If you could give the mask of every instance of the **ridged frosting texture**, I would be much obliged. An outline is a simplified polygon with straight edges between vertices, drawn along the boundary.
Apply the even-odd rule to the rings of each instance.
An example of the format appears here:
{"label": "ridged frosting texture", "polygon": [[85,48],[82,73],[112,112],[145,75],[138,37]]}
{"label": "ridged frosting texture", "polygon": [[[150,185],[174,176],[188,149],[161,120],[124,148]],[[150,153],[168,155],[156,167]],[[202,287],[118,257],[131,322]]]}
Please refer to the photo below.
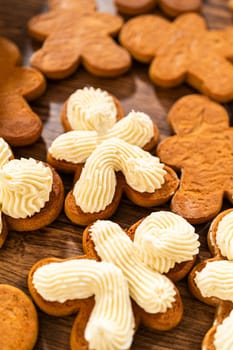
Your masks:
{"label": "ridged frosting texture", "polygon": [[175,266],[176,263],[183,263],[181,262],[192,260],[194,256],[198,254],[200,244],[198,240],[199,236],[195,232],[194,227],[185,220],[185,219],[178,215],[167,211],[159,211],[149,214],[140,224],[135,231],[134,240],[134,245],[139,256],[147,265],[162,273],[166,273]]}
{"label": "ridged frosting texture", "polygon": [[7,163],[12,155],[12,153],[10,148],[8,144],[7,143],[4,139],[0,137],[0,170],[3,166],[3,165]]}
{"label": "ridged frosting texture", "polygon": [[117,184],[116,176],[115,172],[120,171],[124,174],[127,184],[133,189],[141,193],[145,192],[152,193],[161,187],[165,180],[164,177],[166,173],[164,169],[164,165],[160,163],[159,158],[156,157],[138,147],[117,138],[112,138],[99,145],[86,162],[79,179],[74,186],[73,193],[75,199],[76,205],[80,206],[83,212],[90,213],[98,212],[104,209],[112,202]]}
{"label": "ridged frosting texture", "polygon": [[36,270],[33,276],[33,284],[37,292],[47,301],[63,303],[68,300],[83,299],[95,295],[95,304],[85,330],[85,338],[89,343],[89,349],[102,350],[124,350],[129,349],[132,342],[134,331],[134,320],[127,282],[120,269],[110,263],[86,259],[75,259],[58,263],[54,262],[40,267]]}
{"label": "ridged frosting texture", "polygon": [[98,88],[96,90],[92,87],[85,87],[85,88],[76,90],[69,98],[67,104],[67,117],[72,129],[77,130],[98,130],[99,132],[103,132],[113,126],[116,120],[117,116],[117,109],[113,99],[111,95],[104,91]]}
{"label": "ridged frosting texture", "polygon": [[55,159],[68,161],[77,164],[84,163],[99,144],[108,139],[116,137],[121,139],[131,144],[143,147],[154,137],[154,130],[153,123],[149,116],[142,112],[131,111],[128,115],[117,122],[110,128],[101,133],[95,130],[75,130],[59,135],[52,143],[48,151]]}
{"label": "ridged frosting texture", "polygon": [[221,252],[221,254],[229,260],[233,260],[233,235],[232,237],[233,231],[233,212],[230,212],[221,219],[218,225],[216,233],[216,241],[219,248]]}
{"label": "ridged frosting texture", "polygon": [[121,269],[128,282],[130,295],[140,307],[142,307],[147,313],[154,313],[165,312],[172,307],[172,304],[175,300],[176,291],[172,282],[165,276],[156,271],[154,271],[140,260],[134,247],[133,243],[119,225],[110,221],[102,220],[97,220],[90,228],[90,234],[95,246],[95,249],[101,260],[113,263]]}
{"label": "ridged frosting texture", "polygon": [[207,262],[206,266],[199,272],[196,271],[195,282],[201,293],[204,297],[216,297],[222,300],[227,300],[233,302],[233,262],[225,260],[217,260],[215,261]]}
{"label": "ridged frosting texture", "polygon": [[14,218],[23,218],[30,217],[41,210],[49,199],[50,194],[52,187],[53,177],[51,169],[43,164],[42,162],[38,162],[32,158],[28,159],[21,158],[12,160],[5,164],[0,171],[0,202],[2,205],[2,212]]}
{"label": "ridged frosting texture", "polygon": [[233,311],[231,311],[228,317],[227,316],[219,326],[218,324],[214,337],[214,342],[215,350],[232,350],[233,348],[233,336],[232,338],[233,330]]}

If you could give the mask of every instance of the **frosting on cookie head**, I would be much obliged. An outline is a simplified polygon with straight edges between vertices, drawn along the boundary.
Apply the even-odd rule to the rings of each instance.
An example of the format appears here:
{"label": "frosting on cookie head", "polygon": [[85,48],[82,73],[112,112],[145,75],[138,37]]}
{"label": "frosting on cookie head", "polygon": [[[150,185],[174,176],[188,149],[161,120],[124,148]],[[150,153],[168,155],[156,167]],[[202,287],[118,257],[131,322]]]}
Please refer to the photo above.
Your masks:
{"label": "frosting on cookie head", "polygon": [[229,350],[233,349],[233,336],[232,338],[233,330],[233,310],[232,310],[229,315],[229,316],[225,318],[221,324],[217,326],[216,332],[214,336],[214,342],[215,350]]}
{"label": "frosting on cookie head", "polygon": [[221,254],[229,260],[233,260],[233,212],[230,212],[222,218],[219,222],[216,233],[216,241],[217,245],[220,250]]}
{"label": "frosting on cookie head", "polygon": [[176,263],[183,263],[181,262],[192,260],[195,255],[199,253],[199,244],[198,237],[193,226],[180,216],[171,212],[162,211],[152,213],[144,219],[136,229],[134,237],[134,245],[140,258],[150,267],[162,273],[166,273],[175,266]]}
{"label": "frosting on cookie head", "polygon": [[143,150],[139,147],[130,144],[117,138],[112,138],[100,144],[88,159],[84,167],[80,177],[76,183],[73,190],[73,194],[75,198],[76,205],[80,206],[83,212],[93,213],[103,210],[112,202],[117,184],[117,181],[115,172],[120,171],[124,174],[127,184],[136,191],[143,193],[143,192],[152,193],[157,189],[161,188],[162,184],[165,182],[164,177],[166,173],[164,169],[164,165],[160,162],[158,158]]}
{"label": "frosting on cookie head", "polygon": [[49,199],[50,194],[52,187],[53,178],[51,169],[43,164],[42,162],[38,162],[32,158],[28,159],[21,158],[12,160],[4,165],[0,171],[0,202],[2,206],[2,212],[14,218],[23,218],[30,217],[41,210]]}
{"label": "frosting on cookie head", "polygon": [[9,161],[13,154],[12,153],[10,148],[8,144],[4,139],[0,137],[0,169],[2,168],[4,164],[5,164]]}
{"label": "frosting on cookie head", "polygon": [[96,148],[100,144],[106,140],[117,137],[131,144],[143,147],[150,142],[154,135],[154,127],[151,118],[145,113],[137,111],[132,111],[126,116],[110,126],[108,122],[107,125],[105,119],[101,120],[103,127],[101,127],[101,131],[93,127],[92,129],[88,130],[88,123],[82,123],[83,129],[70,131],[60,135],[54,140],[49,148],[49,152],[56,160],[63,160],[77,164],[84,163]]}
{"label": "frosting on cookie head", "polygon": [[85,88],[76,90],[69,98],[67,104],[67,117],[72,129],[77,130],[95,130],[100,133],[104,132],[115,124],[117,116],[117,109],[113,99],[111,95],[104,91],[98,88],[96,90],[92,87],[85,87]]}
{"label": "frosting on cookie head", "polygon": [[122,228],[117,224],[110,221],[98,220],[90,227],[90,235],[95,245],[95,249],[101,260],[113,263],[121,269],[128,282],[130,295],[140,307],[149,313],[154,313],[165,312],[172,307],[172,304],[175,300],[175,296],[176,292],[173,284],[167,277],[152,269],[142,262],[132,241]]}
{"label": "frosting on cookie head", "polygon": [[95,305],[87,324],[84,335],[89,344],[89,348],[98,350],[109,349],[116,350],[129,348],[132,342],[135,326],[133,313],[130,300],[127,282],[120,269],[111,263],[105,262],[98,262],[94,260],[86,259],[73,259],[68,261],[58,262],[53,262],[38,268],[34,273],[32,282],[36,290],[45,300],[63,303],[68,300],[84,299],[94,295],[95,297]]}

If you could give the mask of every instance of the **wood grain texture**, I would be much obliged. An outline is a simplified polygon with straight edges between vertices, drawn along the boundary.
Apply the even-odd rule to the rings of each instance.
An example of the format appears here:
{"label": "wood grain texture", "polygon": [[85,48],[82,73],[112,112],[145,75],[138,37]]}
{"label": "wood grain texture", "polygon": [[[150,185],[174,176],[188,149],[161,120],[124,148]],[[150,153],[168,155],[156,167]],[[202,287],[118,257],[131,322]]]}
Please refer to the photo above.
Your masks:
{"label": "wood grain texture", "polygon": [[[149,114],[157,125],[162,139],[171,134],[166,118],[169,108],[180,97],[195,91],[185,85],[174,89],[164,89],[152,86],[148,78],[148,66],[134,62],[131,71],[116,79],[101,79],[92,76],[82,69],[67,79],[59,81],[48,81],[48,88],[42,97],[31,103],[32,109],[41,117],[43,124],[42,138],[34,145],[13,150],[16,157],[32,157],[42,160],[46,160],[46,152],[51,143],[63,130],[60,120],[60,114],[63,103],[74,90],[88,85],[107,90],[120,100],[125,110],[125,114],[133,109],[142,111]],[[64,258],[83,253],[81,241],[83,229],[70,223],[62,212],[58,219],[48,227],[34,232],[24,233],[10,232],[4,246],[0,251],[0,282],[10,284],[20,288],[29,295],[26,281],[28,272],[32,265],[39,260],[50,256]],[[141,327],[136,334],[131,350],[177,350],[200,349],[203,337],[212,324],[214,313],[214,309],[199,302],[192,297],[187,288],[187,281],[185,280],[177,284],[182,296],[184,305],[184,316],[180,325],[171,331],[165,332],[157,332]],[[23,64],[28,64],[30,55],[39,45],[28,37],[26,23],[32,16],[45,10],[47,5],[46,0],[0,0],[0,34],[12,40],[18,45],[23,55]],[[59,318],[51,317],[39,311],[40,332],[35,350],[69,350],[69,338],[72,324],[74,317]],[[205,0],[202,10],[210,28],[222,28],[227,25],[233,24],[232,16],[227,7],[227,0]],[[123,226],[123,228],[127,228],[142,217],[149,214],[153,209],[144,209],[137,207],[125,198],[123,198],[118,210],[112,219]],[[202,260],[210,256],[207,246],[206,239],[209,223],[195,227],[200,236],[201,246],[199,260]],[[64,181],[66,193],[72,186],[72,176],[62,176]],[[112,9],[108,0],[101,0],[101,9],[105,8]],[[225,105],[231,118],[232,114],[232,103]],[[230,204],[224,203],[225,208]]]}

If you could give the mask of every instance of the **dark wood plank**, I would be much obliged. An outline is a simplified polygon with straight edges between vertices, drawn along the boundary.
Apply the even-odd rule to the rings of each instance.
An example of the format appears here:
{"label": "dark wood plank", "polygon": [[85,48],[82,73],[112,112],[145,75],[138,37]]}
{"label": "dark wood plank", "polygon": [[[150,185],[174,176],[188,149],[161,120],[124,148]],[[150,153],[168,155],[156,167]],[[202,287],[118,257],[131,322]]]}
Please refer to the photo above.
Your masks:
{"label": "dark wood plank", "polygon": [[[72,92],[87,85],[106,89],[121,101],[126,114],[132,109],[143,111],[151,116],[160,129],[161,139],[171,134],[166,118],[167,113],[172,104],[180,97],[194,91],[186,85],[173,89],[164,89],[152,86],[148,78],[146,65],[134,62],[132,70],[123,76],[116,79],[100,79],[92,76],[81,69],[70,77],[61,81],[48,81],[48,88],[43,96],[31,104],[34,111],[40,115],[44,125],[42,137],[35,145],[14,150],[16,156],[33,157],[45,161],[48,147],[56,136],[63,132],[60,122],[60,112],[63,103]],[[72,225],[62,213],[54,223],[47,227],[36,232],[31,232],[26,234],[10,232],[4,247],[0,251],[0,282],[15,285],[28,293],[26,281],[28,271],[35,262],[45,257],[52,256],[64,258],[83,253],[81,242],[83,229],[77,226]],[[214,310],[194,299],[190,294],[187,288],[187,280],[177,283],[184,302],[184,316],[180,325],[170,332],[155,332],[142,327],[137,332],[132,350],[145,349],[149,350],[164,349],[171,350],[200,349],[202,338],[213,322]],[[31,53],[38,45],[29,38],[26,28],[26,24],[30,17],[45,10],[47,5],[45,0],[29,0],[25,1],[13,0],[0,0],[0,34],[14,41],[19,47],[23,55],[24,64],[28,64]],[[63,318],[50,317],[39,311],[40,330],[36,350],[64,350],[69,348],[69,336],[74,316]],[[214,28],[221,28],[232,23],[232,16],[228,10],[226,1],[218,0],[205,0],[202,12],[207,20],[209,27]],[[112,219],[126,228],[142,217],[150,213],[153,209],[144,209],[137,207],[124,198],[123,199],[118,210]],[[207,248],[206,239],[209,223],[195,227],[200,234],[201,246],[199,259],[207,258],[210,254]],[[70,188],[72,183],[72,177],[62,175],[67,192]],[[108,0],[101,0],[102,7],[108,4]],[[227,104],[227,107],[231,115],[232,104]]]}

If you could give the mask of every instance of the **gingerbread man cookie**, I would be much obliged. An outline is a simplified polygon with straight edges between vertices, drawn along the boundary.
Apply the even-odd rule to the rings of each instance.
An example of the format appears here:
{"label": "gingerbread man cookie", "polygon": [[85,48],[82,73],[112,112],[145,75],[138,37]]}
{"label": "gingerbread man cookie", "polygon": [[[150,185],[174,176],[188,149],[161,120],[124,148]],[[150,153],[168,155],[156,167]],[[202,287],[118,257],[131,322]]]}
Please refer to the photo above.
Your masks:
{"label": "gingerbread man cookie", "polygon": [[49,224],[56,219],[63,207],[64,193],[63,183],[60,177],[52,167],[47,164],[32,158],[28,159],[23,158],[19,159],[14,159],[13,154],[7,143],[0,137],[0,201],[1,205],[0,216],[0,247],[2,246],[6,238],[9,229],[17,231],[30,231],[39,229]]}
{"label": "gingerbread man cookie", "polygon": [[208,221],[218,214],[221,209],[224,197],[233,203],[232,181],[233,163],[233,130],[229,125],[229,119],[226,110],[220,105],[201,95],[188,95],[178,100],[173,106],[169,112],[168,119],[176,135],[164,139],[158,146],[157,153],[162,162],[176,169],[181,171],[180,187],[173,197],[171,203],[171,209],[185,218],[192,223],[196,224]]}
{"label": "gingerbread man cookie", "polygon": [[200,0],[170,0],[136,0],[138,1],[132,0],[115,0],[115,4],[120,12],[127,15],[139,15],[150,11],[154,9],[158,5],[168,16],[175,17],[185,12],[199,11],[201,6],[202,1]]}
{"label": "gingerbread man cookie", "polygon": [[[168,330],[174,327],[180,322],[183,312],[182,301],[178,291],[169,278],[160,271],[172,271],[171,276],[179,279],[184,276],[194,263],[199,244],[193,227],[183,219],[172,213],[158,212],[133,225],[127,233],[117,224],[110,221],[103,221],[99,220],[85,230],[83,238],[83,247],[86,255],[63,260],[51,258],[41,260],[33,266],[29,273],[28,284],[30,292],[37,305],[46,313],[57,316],[63,316],[79,311],[78,315],[74,322],[71,334],[71,349],[76,350],[82,348],[99,350],[106,348],[121,350],[130,348],[136,328],[141,323],[153,329],[162,330]],[[157,240],[161,240],[160,249],[154,244]],[[178,252],[175,242],[180,241],[181,245]],[[135,243],[130,239],[137,235],[139,235]],[[150,255],[157,250],[153,260]],[[147,237],[144,239],[142,232],[147,233]],[[95,295],[95,304],[93,299],[91,295]],[[133,303],[129,302],[129,295]],[[143,248],[140,244],[144,241]]]}
{"label": "gingerbread man cookie", "polygon": [[42,128],[42,123],[40,119],[31,109],[26,101],[27,100],[32,100],[40,96],[44,92],[46,85],[45,81],[40,72],[32,68],[20,66],[21,56],[17,47],[10,41],[0,36],[0,49],[1,53],[0,62],[0,137],[3,137],[11,146],[24,146],[32,144],[40,137]]}
{"label": "gingerbread man cookie", "polygon": [[107,13],[95,12],[94,0],[79,0],[75,1],[71,0],[63,0],[59,1],[49,1],[50,12],[33,17],[28,24],[30,35],[35,38],[44,41],[42,48],[33,54],[31,58],[31,64],[43,72],[48,78],[59,79],[64,78],[75,72],[80,63],[92,74],[103,77],[114,77],[124,73],[130,68],[131,62],[130,56],[126,50],[118,45],[111,37],[119,32],[123,22],[121,17]]}
{"label": "gingerbread man cookie", "polygon": [[233,321],[233,291],[233,252],[232,248],[233,232],[232,228],[233,218],[233,209],[222,211],[216,218],[215,218],[210,227],[208,234],[208,242],[209,248],[214,258],[212,258],[205,260],[194,267],[189,276],[189,287],[194,296],[201,301],[213,306],[217,307],[215,318],[213,325],[206,334],[202,343],[202,349],[209,350],[231,350],[233,347]]}
{"label": "gingerbread man cookie", "polygon": [[48,162],[58,170],[65,172],[74,172],[77,168],[83,165],[95,149],[99,145],[104,141],[114,137],[117,137],[131,144],[139,146],[146,150],[151,150],[157,143],[159,136],[158,128],[153,123],[150,117],[142,112],[131,111],[127,116],[123,118],[123,111],[120,103],[115,97],[100,89],[89,88],[85,87],[76,91],[72,94],[64,105],[62,113],[62,121],[65,129],[70,131],[60,135],[54,140],[49,148],[47,156]]}
{"label": "gingerbread man cookie", "polygon": [[193,13],[180,15],[173,23],[165,19],[155,15],[147,15],[139,16],[128,21],[123,27],[120,33],[120,42],[132,55],[136,59],[142,62],[150,63],[149,74],[152,81],[156,84],[163,87],[173,87],[185,82],[189,83],[193,87],[212,98],[223,103],[233,98],[233,67],[231,61],[233,58],[233,25],[221,30],[207,30],[204,18],[197,14]]}
{"label": "gingerbread man cookie", "polygon": [[0,344],[0,348],[6,350],[20,349],[21,350],[32,350],[34,347],[37,339],[38,333],[38,318],[37,313],[35,307],[33,303],[25,293],[19,289],[10,285],[0,284],[0,325],[1,331]]}
{"label": "gingerbread man cookie", "polygon": [[146,207],[157,206],[169,200],[177,189],[178,185],[178,179],[174,171],[160,162],[159,158],[153,156],[148,152],[135,145],[133,145],[116,137],[112,137],[102,142],[92,153],[87,160],[84,166],[77,167],[73,189],[68,193],[65,199],[65,212],[68,218],[74,223],[85,226],[98,219],[107,219],[117,210],[123,191],[131,201],[139,206]]}

